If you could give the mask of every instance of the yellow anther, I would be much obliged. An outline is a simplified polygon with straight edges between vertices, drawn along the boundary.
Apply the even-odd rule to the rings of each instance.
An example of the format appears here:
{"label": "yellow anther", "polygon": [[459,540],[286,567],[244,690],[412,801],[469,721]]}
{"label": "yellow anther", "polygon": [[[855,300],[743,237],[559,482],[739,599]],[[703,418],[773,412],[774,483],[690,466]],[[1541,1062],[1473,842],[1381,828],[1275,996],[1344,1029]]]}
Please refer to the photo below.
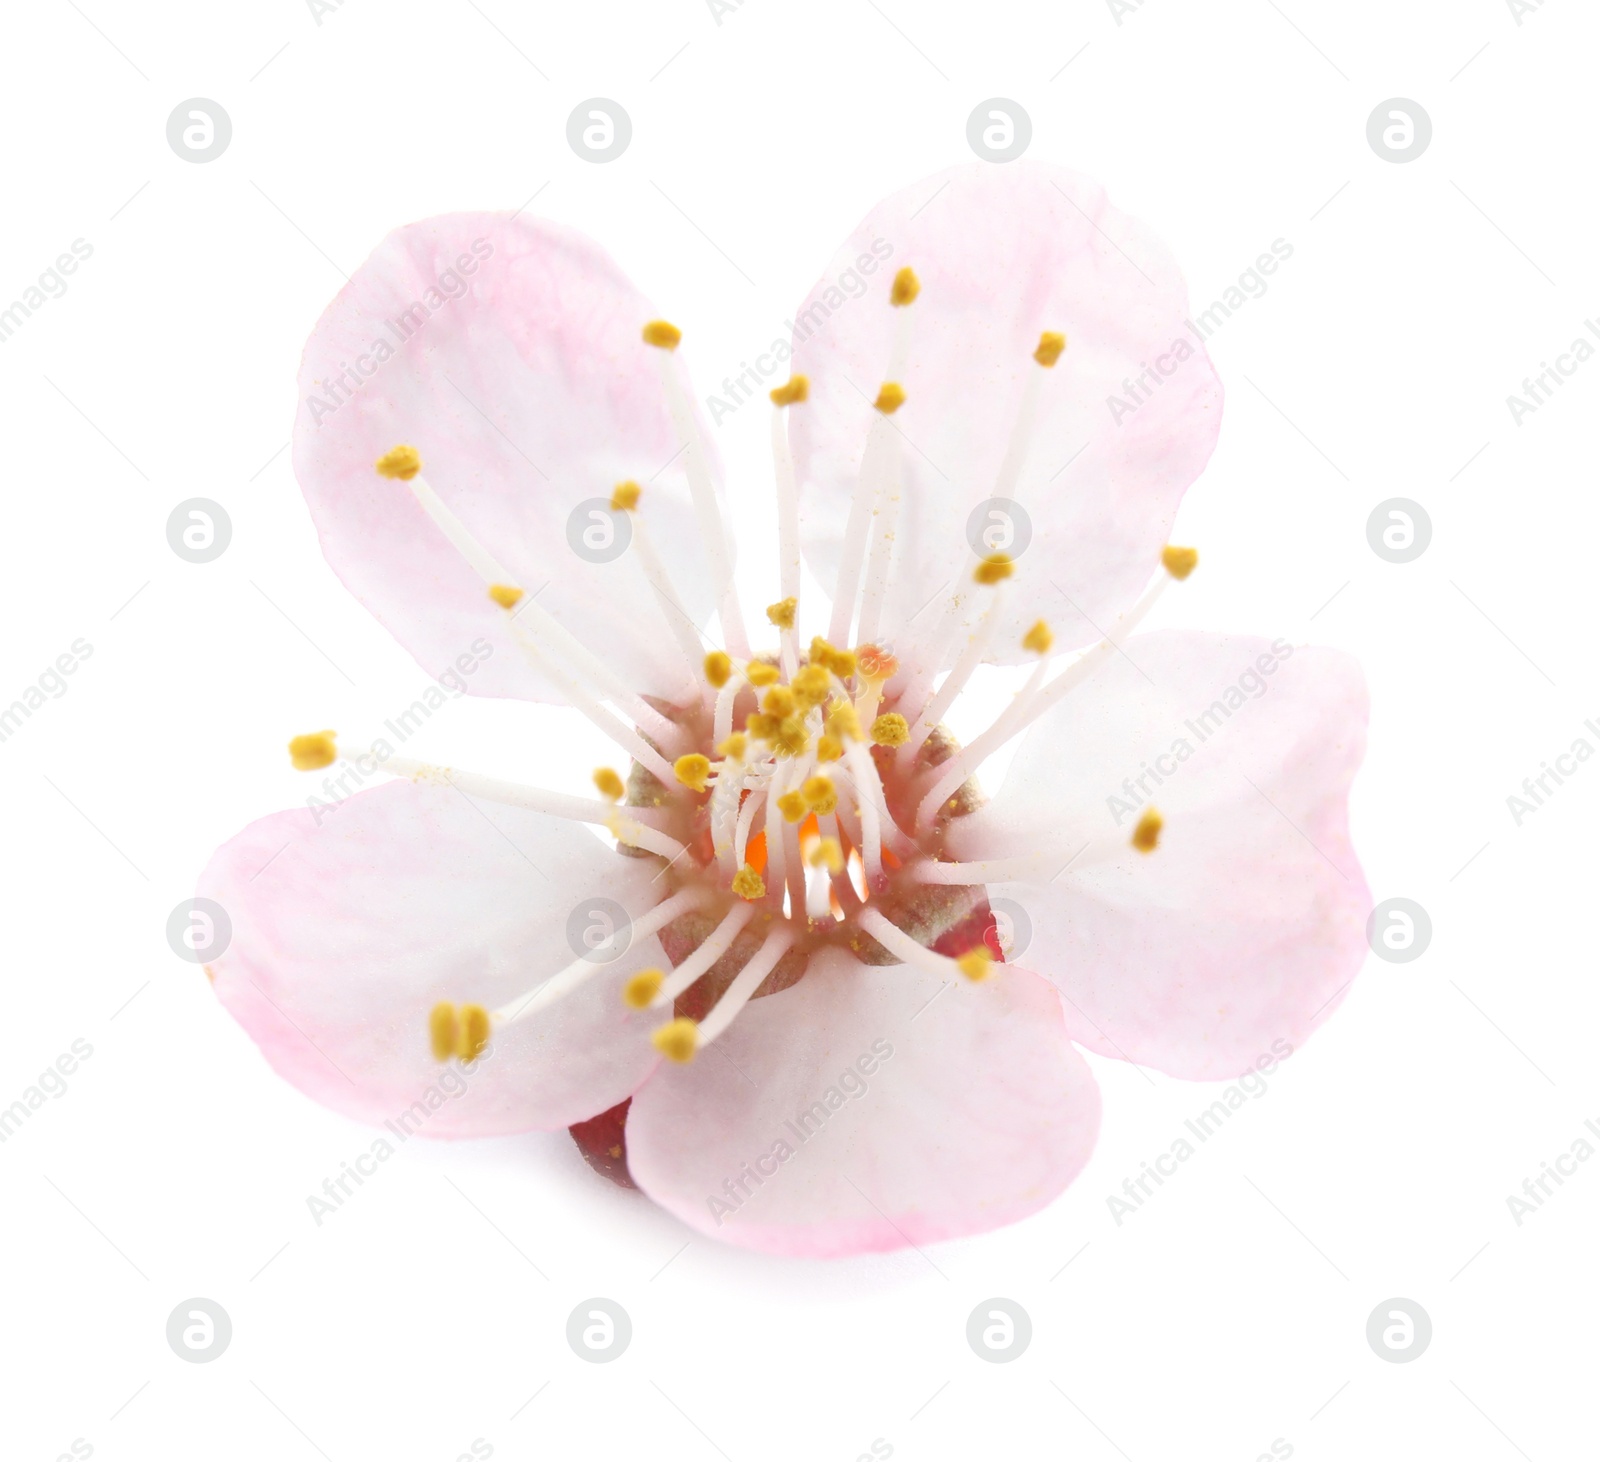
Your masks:
{"label": "yellow anther", "polygon": [[843,754],[843,747],[841,741],[836,737],[830,734],[824,734],[818,738],[816,746],[816,753],[818,761],[822,763],[831,763],[839,760]]}
{"label": "yellow anther", "polygon": [[678,781],[696,793],[704,793],[707,779],[711,771],[711,762],[705,755],[698,753],[690,753],[681,756],[674,762],[674,771]]}
{"label": "yellow anther", "polygon": [[715,748],[722,757],[741,763],[745,759],[748,749],[748,738],[743,732],[734,732]]}
{"label": "yellow anther", "polygon": [[808,711],[824,703],[831,692],[831,678],[827,670],[821,665],[809,664],[798,670],[789,687],[798,706],[803,710]]}
{"label": "yellow anther", "polygon": [[750,901],[764,897],[766,890],[764,881],[754,868],[747,863],[734,875],[731,883],[732,891],[741,898]]}
{"label": "yellow anther", "polygon": [[805,801],[800,792],[790,791],[780,796],[775,804],[787,823],[797,824],[805,817],[808,809]]}
{"label": "yellow anther", "polygon": [[500,584],[494,584],[489,587],[488,594],[491,599],[503,608],[509,610],[515,607],[524,595],[524,591],[518,587]]}
{"label": "yellow anther", "polygon": [[682,331],[666,320],[654,320],[643,326],[642,339],[648,345],[668,350],[674,350],[681,341]]}
{"label": "yellow anther", "polygon": [[1171,576],[1180,581],[1186,579],[1198,564],[1198,552],[1196,548],[1168,545],[1163,549],[1161,557],[1162,564]]}
{"label": "yellow anther", "polygon": [[777,731],[778,719],[757,710],[746,716],[745,729],[748,734],[760,740],[767,740]]}
{"label": "yellow anther", "polygon": [[636,481],[626,480],[616,485],[611,496],[611,506],[613,510],[624,511],[631,511],[637,506],[641,493],[640,485]]}
{"label": "yellow anther", "polygon": [[847,740],[859,741],[864,740],[859,717],[853,705],[847,701],[839,701],[833,706],[827,718],[826,727],[828,733],[841,743]]}
{"label": "yellow anther", "polygon": [[1067,339],[1064,333],[1046,331],[1041,334],[1038,345],[1032,356],[1041,367],[1049,368],[1055,365],[1066,347]]}
{"label": "yellow anther", "polygon": [[732,660],[724,651],[711,651],[704,657],[704,673],[708,682],[713,688],[720,689],[725,686],[732,673]]}
{"label": "yellow anther", "polygon": [[820,815],[827,815],[836,809],[838,802],[838,794],[830,778],[824,775],[815,775],[805,781],[800,789],[800,795],[806,807]]}
{"label": "yellow anther", "polygon": [[664,983],[665,977],[664,971],[658,968],[649,968],[636,973],[627,980],[623,987],[622,996],[624,1004],[633,1009],[640,1010],[647,1008],[655,998]]}
{"label": "yellow anther", "polygon": [[679,1064],[686,1064],[694,1058],[698,1046],[697,1023],[689,1018],[677,1018],[658,1028],[652,1035],[652,1042],[667,1059]]}
{"label": "yellow anther", "polygon": [[976,582],[983,585],[995,585],[1012,576],[1014,569],[1014,562],[1007,554],[997,552],[987,556],[975,568],[973,576]]}
{"label": "yellow anther", "polygon": [[475,1061],[489,1044],[491,1025],[490,1017],[483,1005],[469,1004],[460,1007],[457,1016],[455,1055],[464,1062]]}
{"label": "yellow anther", "polygon": [[975,983],[982,982],[990,976],[993,962],[992,958],[985,948],[975,947],[956,959],[957,967],[966,978]]}
{"label": "yellow anther", "polygon": [[797,708],[796,698],[789,687],[775,685],[768,689],[762,699],[761,708],[767,715],[780,719],[794,715]]}
{"label": "yellow anther", "polygon": [[1135,827],[1131,840],[1132,846],[1142,853],[1148,854],[1157,848],[1164,825],[1164,818],[1153,808],[1146,808]]}
{"label": "yellow anther", "polygon": [[779,669],[775,666],[761,661],[750,661],[745,668],[745,677],[753,687],[762,688],[776,684],[781,677]]}
{"label": "yellow anther", "polygon": [[1035,623],[1025,635],[1022,642],[1023,647],[1033,653],[1040,655],[1047,654],[1053,645],[1054,639],[1053,634],[1046,622],[1041,619]]}
{"label": "yellow anther", "polygon": [[806,402],[809,394],[809,380],[804,374],[797,374],[784,384],[771,390],[768,395],[776,406],[786,406]]}
{"label": "yellow anther", "polygon": [[614,770],[608,767],[599,767],[593,773],[593,783],[602,796],[613,802],[621,801],[625,793],[625,785],[620,775]]}
{"label": "yellow anther", "polygon": [[804,751],[809,743],[809,736],[803,720],[797,716],[788,716],[780,719],[767,739],[778,756],[794,756]]}
{"label": "yellow anther", "polygon": [[874,402],[875,408],[884,415],[891,415],[903,405],[906,399],[906,392],[900,384],[893,382],[884,382]]}
{"label": "yellow anther", "polygon": [[797,607],[797,598],[789,597],[767,607],[766,616],[771,624],[781,629],[793,629],[795,622]]}
{"label": "yellow anther", "polygon": [[837,839],[830,837],[821,838],[808,857],[811,866],[825,868],[831,875],[837,875],[844,870],[844,860],[841,847]]}
{"label": "yellow anther", "polygon": [[909,265],[898,270],[894,277],[891,288],[890,301],[893,306],[900,307],[906,306],[914,302],[920,292],[920,281],[914,270]]}
{"label": "yellow anther", "polygon": [[419,474],[421,466],[420,455],[415,447],[407,445],[397,445],[377,459],[375,466],[379,475],[391,479],[409,481]]}
{"label": "yellow anther", "polygon": [[853,651],[839,650],[820,637],[815,637],[811,643],[809,659],[813,664],[820,665],[841,680],[847,680],[856,672],[857,659]]}
{"label": "yellow anther", "polygon": [[905,717],[897,712],[889,712],[878,716],[871,725],[871,739],[876,744],[889,747],[895,747],[905,744],[909,738],[909,728]]}
{"label": "yellow anther", "polygon": [[457,1036],[457,1018],[455,1006],[449,1002],[439,1002],[432,1007],[429,1016],[429,1035],[431,1051],[435,1060],[442,1062],[448,1060],[455,1052]]}
{"label": "yellow anther", "polygon": [[311,771],[321,769],[333,763],[337,758],[335,734],[332,730],[294,736],[287,745],[294,770]]}

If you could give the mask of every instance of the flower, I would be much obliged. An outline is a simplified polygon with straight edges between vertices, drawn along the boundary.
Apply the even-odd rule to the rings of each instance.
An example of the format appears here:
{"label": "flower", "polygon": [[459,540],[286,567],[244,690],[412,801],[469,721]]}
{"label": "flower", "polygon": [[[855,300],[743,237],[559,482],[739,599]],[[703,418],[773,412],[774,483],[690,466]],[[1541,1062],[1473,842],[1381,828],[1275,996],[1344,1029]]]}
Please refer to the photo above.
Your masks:
{"label": "flower", "polygon": [[[1301,1044],[1334,1007],[1362,961],[1368,894],[1348,836],[1346,798],[1363,749],[1366,695],[1347,657],[1281,640],[1133,629],[1198,556],[1167,541],[1179,499],[1207,462],[1220,426],[1221,386],[1187,320],[1184,284],[1163,247],[1082,178],[1023,163],[959,168],[886,200],[859,226],[795,316],[794,337],[739,378],[745,396],[793,350],[770,398],[780,534],[770,607],[748,617],[737,596],[723,474],[688,388],[677,327],[661,319],[597,247],[566,228],[520,215],[450,215],[397,230],[330,305],[307,345],[293,459],[327,557],[346,583],[426,668],[447,666],[476,645],[472,692],[575,705],[631,765],[597,769],[592,800],[409,761],[383,742],[366,755],[395,781],[252,825],[216,854],[200,884],[232,916],[233,942],[208,968],[218,995],[284,1077],[342,1113],[447,1138],[572,1126],[587,1154],[703,1233],[761,1250],[818,1256],[887,1249],[984,1231],[1041,1210],[1088,1162],[1101,1119],[1097,1085],[1079,1048],[1193,1079],[1232,1078]],[[959,747],[942,721],[983,663],[1033,667],[980,736]],[[623,957],[598,961],[567,928],[600,895],[629,920]],[[987,802],[971,777],[988,755],[1020,738],[1002,789]],[[836,590],[826,624],[802,593],[801,560]],[[336,755],[330,731],[295,740],[297,764],[322,767]]]}

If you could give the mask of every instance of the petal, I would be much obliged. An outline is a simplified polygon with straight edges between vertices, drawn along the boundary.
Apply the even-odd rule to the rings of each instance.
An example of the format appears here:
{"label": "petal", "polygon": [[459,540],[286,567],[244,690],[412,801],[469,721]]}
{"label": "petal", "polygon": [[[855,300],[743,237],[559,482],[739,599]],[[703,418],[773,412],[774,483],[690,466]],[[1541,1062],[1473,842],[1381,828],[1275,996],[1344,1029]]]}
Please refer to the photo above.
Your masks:
{"label": "petal", "polygon": [[[469,690],[493,695],[562,699],[522,654],[482,583],[417,505],[404,484],[376,475],[375,459],[401,442],[418,448],[426,481],[522,588],[638,689],[666,696],[682,691],[683,660],[631,551],[598,563],[581,558],[569,543],[569,520],[582,503],[609,498],[619,480],[645,484],[639,515],[667,566],[681,607],[699,624],[711,609],[710,582],[654,351],[639,333],[655,313],[603,251],[579,233],[527,216],[457,213],[400,228],[379,246],[325,312],[305,347],[294,441],[294,463],[328,559],[344,581],[432,674],[446,673],[467,654],[480,663],[464,677]],[[578,516],[604,554],[621,541],[618,518]]]}
{"label": "petal", "polygon": [[[1059,985],[1075,1037],[1095,1050],[1196,1080],[1231,1077],[1298,1047],[1333,1008],[1363,962],[1370,897],[1349,838],[1347,796],[1364,751],[1368,700],[1358,664],[1339,652],[1250,638],[1165,632],[1131,638],[1126,652],[1037,723],[1018,750],[1000,793],[986,808],[949,824],[950,857],[972,859],[1054,854],[1037,881],[991,884],[990,899],[1032,933],[1017,955]],[[1131,845],[1131,833],[1147,806],[1165,819],[1157,849],[1145,855]]]}
{"label": "petal", "polygon": [[438,1001],[498,1007],[573,960],[567,939],[568,917],[599,894],[637,915],[657,901],[657,860],[623,857],[580,826],[519,809],[475,803],[453,789],[396,781],[328,807],[279,813],[253,824],[214,855],[199,890],[228,910],[232,941],[208,967],[216,992],[280,1074],[310,1096],[349,1116],[431,1136],[477,1136],[562,1127],[608,1108],[631,1093],[657,1062],[648,1019],[623,1007],[619,985],[634,970],[666,961],[654,936],[640,940],[571,995],[495,1034],[490,1048],[471,1068],[435,1062],[429,1048],[428,1015]]}
{"label": "petal", "polygon": [[987,1231],[1038,1211],[1067,1186],[1088,1161],[1099,1127],[1099,1093],[1087,1066],[1068,1041],[1058,1002],[1043,979],[1010,967],[979,987],[961,982],[942,991],[938,980],[903,966],[866,967],[840,950],[815,953],[805,977],[791,988],[748,1005],[725,1036],[686,1067],[663,1067],[633,1100],[626,1129],[629,1167],[640,1188],[694,1229],[729,1242],[773,1253],[821,1257],[892,1249]]}
{"label": "petal", "polygon": [[[877,387],[888,365],[897,310],[888,304],[888,275],[909,264],[923,283],[912,316],[906,403],[892,416],[903,437],[894,576],[884,616],[889,639],[900,633],[932,595],[970,588],[969,517],[992,497],[1042,331],[1066,332],[1068,351],[1042,377],[1037,427],[1017,487],[1000,495],[1022,504],[1032,532],[990,646],[991,661],[1022,661],[1021,638],[1039,616],[1050,621],[1060,650],[1090,642],[1140,592],[1155,568],[1181,497],[1209,459],[1220,426],[1222,389],[1188,316],[1185,282],[1164,247],[1142,225],[1111,207],[1099,186],[1060,168],[1019,162],[955,167],[881,202],[848,239],[795,317],[795,369],[811,377],[811,402],[791,412],[806,553],[822,584],[832,587]],[[1148,364],[1154,384],[1138,409],[1111,408]]]}

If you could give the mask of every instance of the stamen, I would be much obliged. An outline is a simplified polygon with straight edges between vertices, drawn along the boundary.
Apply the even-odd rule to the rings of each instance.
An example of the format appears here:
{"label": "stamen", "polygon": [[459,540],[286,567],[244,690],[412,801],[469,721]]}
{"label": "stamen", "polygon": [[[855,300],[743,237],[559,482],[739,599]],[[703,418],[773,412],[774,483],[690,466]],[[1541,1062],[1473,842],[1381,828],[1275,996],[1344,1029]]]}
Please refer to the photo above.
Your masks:
{"label": "stamen", "polygon": [[[909,750],[901,754],[907,757],[914,756],[940,721],[982,661],[1002,610],[1004,593],[996,579],[995,589],[952,670],[937,690],[928,700],[910,728],[907,746]],[[1003,555],[996,555],[1008,565],[1011,561]]]}
{"label": "stamen", "polygon": [[780,928],[769,934],[759,950],[747,963],[700,1025],[697,1033],[699,1047],[709,1045],[725,1032],[765,979],[794,942],[795,934],[786,928]]}
{"label": "stamen", "polygon": [[[806,401],[810,384],[804,375],[799,375],[770,393],[774,406],[771,427],[771,440],[777,496],[779,569],[781,602],[796,606],[801,586],[801,559],[796,478],[785,407]],[[785,673],[792,678],[798,665],[793,632],[794,617],[792,608],[788,624],[780,625],[782,653]]]}
{"label": "stamen", "polygon": [[435,1061],[444,1062],[454,1055],[457,1031],[456,1008],[452,1002],[439,1002],[432,1007],[429,1018],[429,1030],[431,1051]]}
{"label": "stamen", "polygon": [[912,880],[919,883],[944,886],[965,886],[1033,880],[1048,868],[1052,856],[1042,851],[1009,859],[994,859],[966,862],[951,862],[932,859],[920,860],[912,864],[908,871]]}
{"label": "stamen", "polygon": [[1042,383],[1046,372],[1055,366],[1066,346],[1065,335],[1055,332],[1043,332],[1032,357],[1040,369],[1028,371],[1013,427],[991,496],[1008,499],[1013,497],[1032,446]]}
{"label": "stamen", "polygon": [[795,625],[797,606],[797,598],[793,595],[766,607],[766,617],[772,625],[782,630],[792,630]]}
{"label": "stamen", "polygon": [[1191,574],[1198,562],[1198,551],[1194,548],[1169,545],[1162,550],[1161,561],[1166,570],[1175,579],[1184,580]]}
{"label": "stamen", "polygon": [[629,548],[637,560],[665,621],[678,644],[688,670],[688,678],[692,683],[701,655],[699,632],[682,607],[663,562],[654,547],[652,538],[643,519],[636,511],[641,493],[639,485],[631,480],[619,483],[612,493],[612,507],[632,513]]}
{"label": "stamen", "polygon": [[625,785],[619,774],[609,767],[596,768],[593,774],[594,785],[603,797],[612,803],[620,802],[625,794]]}
{"label": "stamen", "polygon": [[984,978],[989,973],[987,963],[981,975],[969,974],[969,968],[976,968],[976,962],[970,960],[965,967],[962,960],[948,957],[925,947],[889,920],[877,909],[868,907],[856,914],[858,926],[874,938],[890,953],[897,956],[905,963],[945,980],[956,974],[966,979]]}
{"label": "stamen", "polygon": [[896,307],[904,307],[915,301],[920,292],[920,281],[914,270],[909,266],[905,266],[898,270],[892,281],[890,297],[890,304]]}
{"label": "stamen", "polygon": [[1164,825],[1164,818],[1152,807],[1147,807],[1142,814],[1132,834],[1131,843],[1136,850],[1146,854],[1153,852],[1157,848]]}
{"label": "stamen", "polygon": [[491,584],[488,590],[489,597],[502,608],[510,610],[524,597],[524,591],[518,587],[502,584]]}
{"label": "stamen", "polygon": [[897,382],[889,381],[882,384],[873,404],[875,409],[886,416],[891,415],[901,407],[907,398],[904,388]]}
{"label": "stamen", "polygon": [[713,688],[720,690],[726,686],[732,674],[732,660],[726,653],[720,650],[715,650],[705,655],[703,665],[706,679]]}
{"label": "stamen", "polygon": [[820,774],[808,778],[801,786],[798,795],[807,809],[820,815],[825,815],[834,811],[838,804],[838,796],[836,788],[830,778]]}
{"label": "stamen", "polygon": [[[993,725],[938,768],[938,778],[918,806],[917,826],[929,825],[946,799],[953,794],[982,762],[1058,703],[1071,689],[1093,676],[1110,655],[1118,650],[1159,599],[1170,579],[1166,573],[1158,574],[1145,593],[1116,626],[1112,634],[1084,653],[1046,686],[1018,696]],[[1039,674],[1037,669],[1029,684],[1033,687]]]}
{"label": "stamen", "polygon": [[797,374],[784,384],[769,391],[769,398],[775,406],[783,407],[805,402],[809,395],[809,379],[803,374]]}
{"label": "stamen", "polygon": [[634,974],[624,985],[622,995],[623,1001],[630,1009],[642,1010],[654,1003],[665,979],[665,972],[658,968],[649,968]]}
{"label": "stamen", "polygon": [[664,1057],[678,1064],[686,1064],[694,1058],[698,1044],[696,1022],[687,1018],[677,1018],[658,1028],[652,1035],[652,1042]]}
{"label": "stamen", "polygon": [[873,721],[871,729],[871,739],[875,744],[890,747],[897,747],[905,744],[909,737],[909,729],[904,716],[896,712],[890,712],[879,716]]}
{"label": "stamen", "polygon": [[1041,619],[1034,624],[1025,635],[1022,642],[1023,647],[1031,652],[1041,656],[1047,655],[1054,644],[1054,636],[1047,623]]}
{"label": "stamen", "polygon": [[642,491],[638,483],[630,479],[617,484],[613,491],[611,499],[611,508],[616,511],[631,511],[636,508]]}
{"label": "stamen", "polygon": [[989,555],[980,561],[973,573],[974,582],[988,586],[995,585],[1011,577],[1014,572],[1014,562],[1009,555],[997,552]]}
{"label": "stamen", "polygon": [[298,771],[315,771],[331,765],[338,757],[334,731],[324,731],[295,736],[287,743],[292,766]]}
{"label": "stamen", "polygon": [[410,481],[419,473],[421,465],[420,454],[415,447],[407,445],[397,445],[376,460],[375,469],[379,475],[392,480]]}
{"label": "stamen", "polygon": [[[544,1009],[610,968],[609,964],[580,957],[539,984],[531,991],[493,1012],[492,1019],[495,1024],[509,1026]],[[710,896],[709,891],[699,887],[691,887],[674,894],[643,914],[631,918],[631,935],[634,942],[643,941],[683,914],[705,903]]]}
{"label": "stamen", "polygon": [[759,661],[752,661],[745,666],[744,672],[746,680],[755,688],[764,688],[776,684],[782,677],[778,667]]}
{"label": "stamen", "polygon": [[580,798],[396,756],[383,758],[371,753],[386,773],[418,782],[450,785],[468,796],[504,805],[521,807],[555,817],[606,827],[621,842],[674,860],[686,852],[685,845],[654,826],[667,815],[660,810],[642,807],[619,808],[608,803]]}
{"label": "stamen", "polygon": [[431,1052],[435,1060],[443,1062],[455,1057],[465,1063],[475,1061],[489,1045],[491,1026],[490,1014],[479,1004],[468,1004],[458,1007],[449,1002],[439,1002],[430,1009],[428,1026]]}
{"label": "stamen", "polygon": [[677,781],[697,794],[705,792],[706,782],[711,772],[711,762],[705,755],[698,753],[690,753],[679,757],[675,763],[673,768]]}
{"label": "stamen", "polygon": [[678,436],[686,445],[685,468],[718,600],[724,644],[736,657],[748,658],[749,645],[733,575],[727,530],[713,485],[702,436],[673,354],[682,333],[662,320],[645,327],[645,343],[661,347],[660,369],[668,405]]}
{"label": "stamen", "polygon": [[731,907],[712,933],[674,969],[656,993],[651,1003],[657,1007],[668,1006],[686,991],[722,957],[756,912],[749,903],[740,903]]}
{"label": "stamen", "polygon": [[742,899],[753,901],[765,896],[766,886],[762,877],[747,862],[732,879],[732,891]]}

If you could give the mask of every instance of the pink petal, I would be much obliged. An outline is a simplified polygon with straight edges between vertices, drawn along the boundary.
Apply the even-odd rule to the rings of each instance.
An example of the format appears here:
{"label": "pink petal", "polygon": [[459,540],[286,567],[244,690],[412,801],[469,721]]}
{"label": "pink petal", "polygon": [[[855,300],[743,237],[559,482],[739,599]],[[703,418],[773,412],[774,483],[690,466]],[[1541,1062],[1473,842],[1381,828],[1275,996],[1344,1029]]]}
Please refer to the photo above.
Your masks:
{"label": "pink petal", "polygon": [[[703,623],[713,601],[679,452],[658,373],[658,353],[639,334],[655,313],[598,246],[571,230],[525,215],[455,214],[401,227],[380,245],[326,311],[305,347],[294,439],[294,463],[329,561],[345,582],[432,674],[448,673],[463,655],[477,663],[464,676],[467,689],[491,695],[562,699],[528,664],[480,581],[417,506],[404,484],[377,476],[373,462],[400,442],[417,447],[427,482],[521,586],[637,689],[669,696],[682,688],[681,656],[630,550],[607,564],[587,562],[569,548],[568,518],[582,502],[610,496],[617,482],[631,478],[646,486],[639,513],[672,575],[679,601],[691,618]],[[407,309],[421,322],[403,337]]]}
{"label": "pink petal", "polygon": [[718,1239],[773,1253],[825,1256],[892,1249],[987,1231],[1035,1213],[1066,1187],[1086,1163],[1099,1130],[1099,1094],[1088,1067],[1068,1041],[1058,1002],[1044,981],[1022,969],[1006,968],[981,987],[959,982],[942,992],[938,980],[903,966],[865,967],[840,950],[816,953],[804,978],[783,992],[751,1003],[724,1037],[685,1067],[664,1066],[633,1100],[626,1130],[630,1170],[641,1189],[692,1227]]}
{"label": "pink petal", "polygon": [[[1018,487],[1003,495],[1022,504],[1033,528],[988,658],[1003,663],[1022,660],[1021,636],[1043,614],[1064,649],[1092,641],[1140,591],[1155,568],[1181,496],[1209,459],[1220,425],[1223,390],[1189,325],[1185,282],[1162,244],[1140,224],[1110,206],[1098,185],[1056,167],[1019,162],[958,166],[880,202],[845,243],[796,315],[795,369],[811,376],[811,401],[790,413],[802,495],[802,536],[811,567],[831,590],[875,395],[888,364],[896,310],[888,303],[889,279],[901,265],[915,268],[923,288],[913,306],[906,404],[892,417],[903,433],[901,515],[895,538],[896,568],[884,621],[891,641],[932,595],[970,589],[969,514],[992,497],[1041,331],[1066,332],[1069,350],[1043,378],[1038,424]],[[1127,396],[1124,381],[1166,357],[1180,340],[1192,354],[1119,424],[1107,401]]]}
{"label": "pink petal", "polygon": [[[1028,733],[994,802],[950,826],[949,856],[962,860],[1053,854],[1036,881],[990,884],[990,898],[1013,901],[1031,927],[1031,940],[1017,956],[1059,985],[1074,1037],[1092,1049],[1189,1078],[1229,1078],[1299,1047],[1332,1009],[1363,963],[1370,896],[1349,838],[1347,796],[1364,751],[1368,699],[1357,663],[1339,652],[1243,637],[1164,632],[1132,637],[1125,650]],[[1158,849],[1146,855],[1132,848],[1130,836],[1145,806],[1165,819]]]}
{"label": "pink petal", "polygon": [[602,894],[638,915],[658,900],[658,861],[624,858],[580,826],[524,810],[473,802],[454,789],[392,782],[325,809],[283,812],[254,823],[217,852],[200,880],[199,893],[222,904],[232,920],[232,943],[208,966],[217,993],[282,1077],[333,1109],[367,1122],[414,1126],[425,1136],[480,1136],[561,1127],[605,1109],[629,1095],[659,1059],[649,1041],[652,1021],[623,1007],[619,985],[633,971],[666,962],[656,938],[641,939],[572,995],[496,1034],[470,1074],[457,1063],[438,1064],[429,1050],[428,1015],[436,1002],[477,1003],[493,1010],[572,961],[567,916],[585,901]]}

